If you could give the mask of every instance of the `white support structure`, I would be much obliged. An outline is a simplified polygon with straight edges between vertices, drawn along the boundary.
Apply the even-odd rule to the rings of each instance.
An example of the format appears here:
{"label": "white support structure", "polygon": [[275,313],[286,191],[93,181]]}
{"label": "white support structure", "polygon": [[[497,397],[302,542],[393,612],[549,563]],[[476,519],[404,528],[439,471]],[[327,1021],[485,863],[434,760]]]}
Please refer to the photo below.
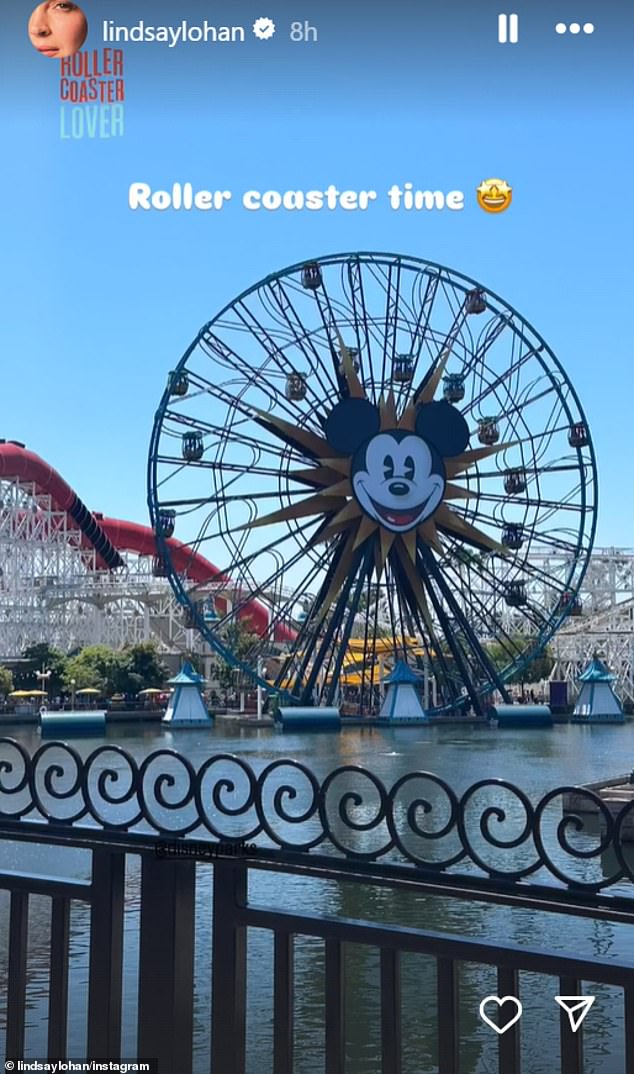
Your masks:
{"label": "white support structure", "polygon": [[[17,659],[28,645],[46,642],[65,651],[91,644],[105,644],[115,648],[153,639],[163,655],[178,658],[195,651],[209,663],[212,651],[187,621],[166,579],[153,575],[153,557],[122,552],[125,567],[113,572],[98,569],[94,550],[83,546],[81,532],[70,525],[66,514],[53,508],[50,496],[40,494],[31,483],[3,479],[0,483],[0,660]],[[634,549],[600,548],[593,551],[580,594],[582,615],[567,619],[551,644],[556,661],[551,678],[566,680],[575,694],[579,674],[596,653],[616,676],[615,689],[623,701],[634,702]],[[530,603],[550,608],[565,584],[570,562],[546,548],[532,551],[530,576],[539,579],[526,584]],[[506,606],[502,593],[508,564],[491,557],[487,567],[498,576],[500,598],[494,614],[510,634],[526,627],[524,617]],[[225,583],[196,586],[196,601],[215,595],[231,602],[232,596]],[[272,607],[288,596],[281,582],[279,591],[263,598]],[[378,620],[388,622],[390,610],[383,596]],[[477,592],[477,573],[470,570],[471,587]]]}
{"label": "white support structure", "polygon": [[578,690],[577,680],[580,674],[596,654],[615,676],[614,688],[622,702],[634,703],[634,601],[630,600],[613,606],[596,615],[584,615],[578,619],[568,621],[562,630],[558,632],[551,646],[556,661],[550,679],[566,681],[573,694]]}
{"label": "white support structure", "polygon": [[[614,687],[622,702],[634,703],[634,549],[610,547],[594,548],[579,594],[582,611],[581,616],[568,618],[550,644],[556,661],[550,679],[568,682],[569,696],[574,697],[578,691],[578,677],[596,654],[616,677]],[[558,565],[551,557],[550,565],[557,571]]]}
{"label": "white support structure", "polygon": [[[551,679],[567,681],[571,699],[578,693],[578,677],[596,653],[616,677],[615,690],[623,702],[634,703],[634,548],[603,547],[594,549],[578,595],[581,614],[567,617],[549,645],[556,659]],[[468,590],[476,595],[469,613],[472,624],[482,639],[489,642],[497,639],[490,633],[492,620],[500,623],[508,635],[534,633],[535,628],[521,610],[508,607],[504,598],[505,582],[518,575],[512,560],[506,562],[495,556],[486,556],[487,575],[495,577],[498,595],[494,609],[490,604],[490,580],[483,581],[476,569],[460,561],[453,564],[455,570],[468,572]],[[537,608],[552,609],[566,587],[571,565],[569,558],[548,548],[536,547],[530,553],[530,569],[523,572],[528,603]],[[477,621],[477,607],[483,607],[492,613],[489,623]]]}
{"label": "white support structure", "polygon": [[153,576],[153,557],[123,553],[125,567],[114,572],[98,569],[94,550],[82,547],[81,531],[70,528],[66,514],[53,508],[50,496],[38,494],[33,484],[13,480],[0,482],[0,661],[17,659],[27,646],[45,642],[67,652],[86,645],[103,644],[116,648],[153,639],[163,654],[178,656],[194,651],[204,655],[210,653],[195,630],[189,630],[167,580]]}

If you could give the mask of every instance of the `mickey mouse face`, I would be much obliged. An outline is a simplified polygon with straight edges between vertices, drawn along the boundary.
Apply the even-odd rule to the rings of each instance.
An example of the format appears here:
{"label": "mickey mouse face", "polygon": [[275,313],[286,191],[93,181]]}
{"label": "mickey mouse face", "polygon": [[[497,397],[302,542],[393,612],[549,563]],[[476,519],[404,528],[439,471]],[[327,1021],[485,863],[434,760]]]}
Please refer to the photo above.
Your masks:
{"label": "mickey mouse face", "polygon": [[352,484],[355,497],[367,515],[394,532],[405,532],[430,516],[442,500],[445,486],[444,472],[434,472],[434,458],[428,444],[416,434],[395,431],[380,433],[372,438],[353,463]]}
{"label": "mickey mouse face", "polygon": [[325,434],[329,442],[338,452],[353,455],[351,475],[353,493],[364,513],[385,528],[396,533],[409,531],[431,516],[442,501],[445,491],[446,475],[443,458],[457,455],[465,449],[469,438],[468,426],[462,415],[445,400],[418,406],[414,431],[396,429],[380,431],[380,411],[367,400],[347,399],[337,404],[326,421]]}

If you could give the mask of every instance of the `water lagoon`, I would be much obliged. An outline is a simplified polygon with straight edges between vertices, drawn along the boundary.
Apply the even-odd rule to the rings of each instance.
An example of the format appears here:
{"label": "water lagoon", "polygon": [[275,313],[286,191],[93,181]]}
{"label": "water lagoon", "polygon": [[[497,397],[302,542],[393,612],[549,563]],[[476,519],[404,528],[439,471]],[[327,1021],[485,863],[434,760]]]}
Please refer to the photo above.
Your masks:
{"label": "water lagoon", "polygon": [[[470,727],[349,728],[340,733],[283,734],[271,729],[235,729],[219,721],[214,729],[167,731],[160,728],[116,727],[103,739],[77,739],[72,745],[83,758],[100,745],[120,745],[139,762],[155,750],[175,750],[198,768],[213,754],[235,754],[259,773],[265,766],[288,757],[307,766],[321,780],[340,765],[359,765],[376,775],[388,788],[408,772],[433,772],[460,794],[480,779],[501,778],[521,788],[534,803],[555,786],[588,782],[627,771],[634,757],[634,725],[580,727],[560,724],[549,730],[510,730]],[[634,960],[634,943],[627,926],[428,896],[262,873],[251,879],[250,898],[285,910],[310,907],[323,913],[449,931],[477,938],[500,938],[549,950]],[[348,949],[347,1074],[380,1074],[378,954],[367,947]],[[415,955],[402,959],[404,1074],[433,1074],[437,1067],[434,1021],[435,971],[431,961]],[[323,1071],[324,959],[319,941],[299,941],[295,958],[297,1074]],[[523,973],[521,981],[523,1048],[527,1074],[549,1074],[558,1048],[558,981]],[[272,940],[266,933],[252,930],[249,940],[249,1074],[272,1072]],[[497,990],[493,971],[465,965],[461,981],[462,1074],[487,1074],[497,1069],[494,1034],[478,1020],[479,1000]],[[31,905],[28,983],[27,1058],[46,1054],[48,907],[45,899],[34,897]],[[210,904],[214,867],[199,865],[196,959],[195,1072],[209,1071],[210,939]],[[622,1002],[614,990],[602,986],[591,989],[597,999],[586,1023],[586,1074],[613,1074],[622,1067]],[[85,1044],[88,941],[87,908],[76,904],[72,913],[69,1055],[81,1058]],[[133,866],[127,871],[123,1056],[134,1057],[139,921],[139,871]],[[68,850],[63,855],[45,846],[32,849],[4,844],[1,864],[48,875],[89,876],[89,852]],[[520,832],[524,816],[516,798],[500,790],[494,798],[507,810],[507,821],[495,831],[501,837]],[[371,819],[376,806],[367,781],[347,774],[340,790],[357,789],[363,796],[364,819]],[[0,972],[6,971],[8,898],[0,900]],[[447,814],[447,802],[434,785],[422,783],[436,811],[433,822],[440,827]],[[287,807],[300,813],[308,788],[284,766],[277,782],[297,784],[298,799]],[[615,865],[606,855],[583,865],[585,877],[608,875]],[[39,735],[26,727],[11,735],[33,753],[40,744]],[[496,853],[517,866],[531,854],[529,845]],[[377,832],[353,833],[355,850],[371,850]],[[561,811],[557,802],[548,821],[552,842]],[[287,834],[300,838],[290,825]]]}

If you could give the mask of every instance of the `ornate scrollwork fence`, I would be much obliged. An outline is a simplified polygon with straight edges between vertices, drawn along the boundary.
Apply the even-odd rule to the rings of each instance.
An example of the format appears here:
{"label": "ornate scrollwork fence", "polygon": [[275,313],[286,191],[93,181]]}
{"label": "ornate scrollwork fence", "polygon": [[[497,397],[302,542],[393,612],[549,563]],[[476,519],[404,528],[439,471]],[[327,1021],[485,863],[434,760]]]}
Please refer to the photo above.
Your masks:
{"label": "ornate scrollwork fence", "polygon": [[[257,771],[240,757],[223,753],[212,755],[197,770],[187,758],[170,749],[158,749],[139,762],[118,745],[99,746],[85,759],[69,744],[51,742],[43,745],[31,756],[17,741],[0,738],[0,829],[8,838],[17,821],[35,821],[76,831],[97,826],[113,832],[136,832],[152,837],[179,839],[188,836],[234,843],[255,842],[260,850],[341,855],[358,862],[407,863],[426,873],[484,877],[513,884],[530,879],[594,893],[619,884],[619,897],[634,900],[634,844],[628,854],[628,841],[634,834],[634,799],[614,816],[604,801],[589,789],[561,785],[535,801],[507,780],[482,779],[458,794],[445,780],[429,772],[411,772],[387,788],[370,770],[354,765],[339,766],[321,780],[306,766],[294,760],[276,760]],[[584,804],[584,812],[566,813],[566,797],[573,792]]]}

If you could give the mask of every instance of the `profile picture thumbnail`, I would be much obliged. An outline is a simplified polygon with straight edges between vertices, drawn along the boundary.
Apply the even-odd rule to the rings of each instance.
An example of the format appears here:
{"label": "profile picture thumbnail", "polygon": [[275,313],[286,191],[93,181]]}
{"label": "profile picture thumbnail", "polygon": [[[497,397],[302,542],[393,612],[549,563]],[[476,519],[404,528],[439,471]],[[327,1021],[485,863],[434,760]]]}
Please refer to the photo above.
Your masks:
{"label": "profile picture thumbnail", "polygon": [[54,58],[62,58],[70,56],[80,50],[87,37],[88,25],[84,12],[77,4],[60,0],[47,0],[35,7],[29,19],[28,28],[29,38],[34,48],[43,55]]}

